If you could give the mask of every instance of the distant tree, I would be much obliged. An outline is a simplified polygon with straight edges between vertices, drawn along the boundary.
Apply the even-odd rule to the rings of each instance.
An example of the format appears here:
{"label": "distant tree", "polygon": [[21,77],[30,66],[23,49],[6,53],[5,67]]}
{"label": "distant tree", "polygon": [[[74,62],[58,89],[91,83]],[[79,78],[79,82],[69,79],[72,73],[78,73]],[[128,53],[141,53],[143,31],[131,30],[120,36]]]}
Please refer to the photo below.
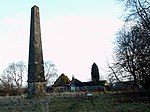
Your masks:
{"label": "distant tree", "polygon": [[23,83],[23,79],[24,77],[27,73],[27,67],[23,61],[21,61],[17,63],[16,62],[15,66],[12,65],[12,71],[13,69],[14,66],[14,71],[13,79],[18,90],[19,94],[22,94],[23,90],[22,92]]}
{"label": "distant tree", "polygon": [[11,95],[12,94],[12,90],[15,89],[17,89],[18,93],[18,94],[22,94],[23,78],[27,73],[26,65],[21,61],[21,62],[16,63],[12,63],[8,65],[8,66],[3,72],[0,78],[0,80],[2,83],[3,88],[7,93],[7,94]]}
{"label": "distant tree", "polygon": [[58,76],[56,66],[55,68],[55,63],[54,65],[51,61],[47,61],[44,63],[45,77],[46,81],[46,85],[52,85],[53,82],[54,84],[54,82]]}
{"label": "distant tree", "polygon": [[1,86],[4,91],[7,95],[11,95],[12,94],[12,90],[14,86],[11,74],[8,73],[7,69],[5,69],[1,75],[0,79],[1,83]]}
{"label": "distant tree", "polygon": [[91,70],[91,75],[93,83],[94,82],[98,82],[100,77],[99,76],[99,70],[97,65],[95,64],[97,63],[93,63]]}

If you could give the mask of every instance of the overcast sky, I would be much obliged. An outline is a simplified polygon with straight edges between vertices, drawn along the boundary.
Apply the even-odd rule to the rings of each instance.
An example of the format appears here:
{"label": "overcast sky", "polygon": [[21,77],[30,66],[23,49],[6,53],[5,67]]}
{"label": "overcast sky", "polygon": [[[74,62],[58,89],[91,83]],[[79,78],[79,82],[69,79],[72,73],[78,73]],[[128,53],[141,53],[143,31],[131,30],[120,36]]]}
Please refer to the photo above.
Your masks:
{"label": "overcast sky", "polygon": [[107,68],[106,58],[111,60],[113,48],[113,42],[117,31],[122,24],[122,22],[119,18],[122,12],[119,6],[115,0],[2,0],[0,6],[0,53],[1,51],[0,60],[0,73],[7,67],[9,63],[23,61],[27,64],[28,62],[30,21],[31,12],[31,8],[33,5],[37,5],[40,11],[40,15],[41,27],[44,61],[48,61],[50,60],[55,64],[58,71],[58,75],[64,72],[71,80],[72,74],[76,78],[82,81],[90,80],[91,76],[91,67],[94,62],[98,65],[100,74],[103,79],[108,75],[105,71],[109,70]]}

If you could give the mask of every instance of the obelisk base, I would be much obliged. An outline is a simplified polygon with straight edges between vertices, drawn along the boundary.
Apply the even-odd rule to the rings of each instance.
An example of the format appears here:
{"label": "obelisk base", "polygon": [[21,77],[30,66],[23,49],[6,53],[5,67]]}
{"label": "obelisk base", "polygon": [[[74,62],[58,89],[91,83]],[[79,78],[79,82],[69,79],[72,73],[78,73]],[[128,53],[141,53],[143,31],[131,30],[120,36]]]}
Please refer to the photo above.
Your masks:
{"label": "obelisk base", "polygon": [[45,92],[46,88],[46,82],[45,81],[43,82],[35,82],[35,97],[42,97],[46,96],[46,90]]}

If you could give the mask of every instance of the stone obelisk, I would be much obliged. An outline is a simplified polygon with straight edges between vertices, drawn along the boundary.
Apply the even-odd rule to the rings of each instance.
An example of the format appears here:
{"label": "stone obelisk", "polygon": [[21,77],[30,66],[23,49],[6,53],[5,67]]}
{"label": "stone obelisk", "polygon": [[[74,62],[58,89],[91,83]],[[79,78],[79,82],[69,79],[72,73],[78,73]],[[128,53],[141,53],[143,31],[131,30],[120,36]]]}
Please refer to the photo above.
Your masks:
{"label": "stone obelisk", "polygon": [[28,69],[28,96],[29,98],[34,97],[41,97],[45,96],[45,82],[44,69],[43,60],[42,45],[41,36],[40,21],[39,8],[37,6],[33,6],[31,9],[31,16],[30,31],[30,35],[29,52]]}

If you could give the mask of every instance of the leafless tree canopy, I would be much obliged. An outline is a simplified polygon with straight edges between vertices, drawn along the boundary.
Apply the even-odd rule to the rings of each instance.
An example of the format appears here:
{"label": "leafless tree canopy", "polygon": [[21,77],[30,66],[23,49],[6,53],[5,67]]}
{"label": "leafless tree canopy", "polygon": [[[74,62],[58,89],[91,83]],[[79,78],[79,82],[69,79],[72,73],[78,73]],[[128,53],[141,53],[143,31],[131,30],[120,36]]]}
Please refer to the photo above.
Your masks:
{"label": "leafless tree canopy", "polygon": [[52,85],[52,82],[53,84],[56,79],[58,75],[57,74],[57,70],[55,66],[55,64],[54,64],[50,61],[48,61],[44,63],[45,77],[46,81],[46,85]]}
{"label": "leafless tree canopy", "polygon": [[119,30],[116,36],[115,45],[116,45],[115,50],[115,58],[112,67],[109,63],[109,67],[111,71],[111,73],[109,77],[114,79],[115,78],[120,81],[126,80],[130,80],[134,81],[135,85],[142,84],[146,87],[150,87],[150,83],[148,83],[150,78],[150,2],[146,0],[118,0],[120,1],[124,4],[125,8],[124,16],[125,18],[125,24],[121,30]]}
{"label": "leafless tree canopy", "polygon": [[123,15],[126,22],[133,21],[137,23],[138,24],[142,24],[143,26],[144,27],[150,30],[150,1],[148,0],[117,0],[122,2],[121,3],[124,7],[124,11]]}
{"label": "leafless tree canopy", "polygon": [[116,71],[120,72],[121,77],[124,78],[128,78],[135,81],[135,83],[137,82],[145,79],[145,75],[146,77],[150,72],[149,66],[150,64],[150,33],[147,29],[146,31],[142,26],[140,26],[136,25],[138,26],[129,27],[125,27],[121,30],[118,33],[116,41],[116,46],[117,46],[115,50],[116,58],[115,62],[115,67],[119,69]]}
{"label": "leafless tree canopy", "polygon": [[5,90],[7,94],[11,95],[12,94],[12,90],[15,89],[17,90],[18,94],[22,94],[23,79],[26,74],[27,74],[27,70],[25,64],[23,62],[20,62],[16,63],[12,63],[8,65],[8,66],[3,72],[0,78],[0,80],[2,84],[3,89]]}

